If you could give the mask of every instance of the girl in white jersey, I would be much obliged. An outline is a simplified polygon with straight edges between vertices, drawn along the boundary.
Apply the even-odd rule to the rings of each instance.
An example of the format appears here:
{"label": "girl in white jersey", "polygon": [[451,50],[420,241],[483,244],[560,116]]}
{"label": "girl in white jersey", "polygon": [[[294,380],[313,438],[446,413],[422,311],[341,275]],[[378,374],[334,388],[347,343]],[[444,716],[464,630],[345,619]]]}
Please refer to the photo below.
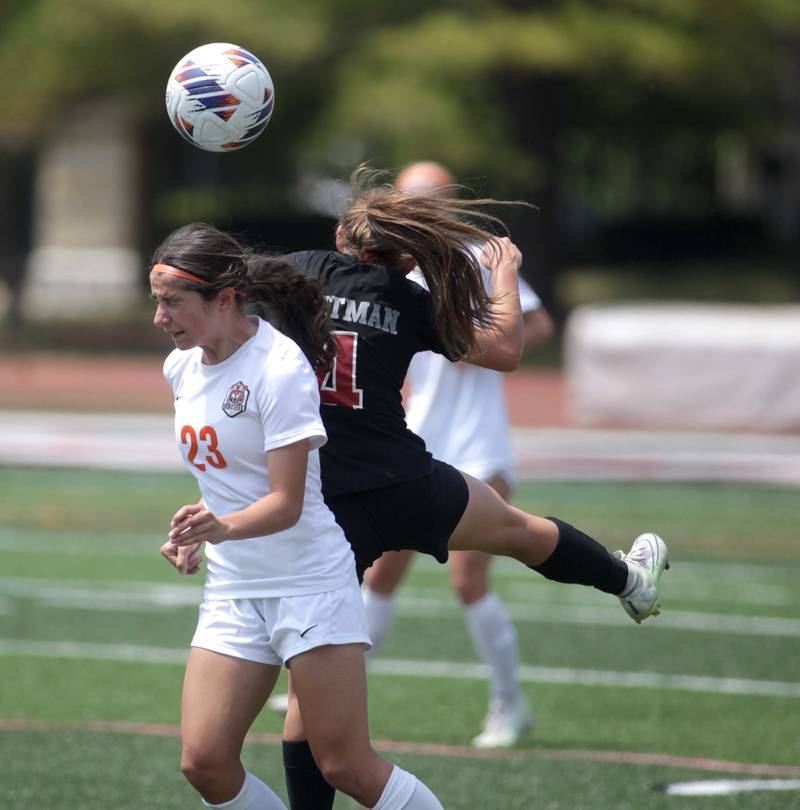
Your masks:
{"label": "girl in white jersey", "polygon": [[[406,379],[411,389],[405,401],[407,427],[422,438],[433,456],[486,483],[507,501],[511,497],[515,475],[502,373],[467,363],[451,363],[443,355],[428,351],[413,356]],[[449,557],[450,578],[463,607],[467,626],[476,650],[490,673],[490,701],[482,732],[472,740],[476,748],[512,747],[533,722],[518,676],[517,632],[500,597],[490,588],[489,573],[492,557],[479,551],[453,551]],[[394,617],[396,592],[415,556],[413,550],[384,553],[368,571],[363,591],[373,650],[384,641]],[[411,164],[398,174],[394,187],[409,193],[451,197],[456,181],[443,165],[425,161]],[[523,346],[530,347],[551,336],[554,325],[535,292],[519,278],[519,297],[523,323]],[[483,285],[492,291],[492,273],[483,265]],[[418,267],[407,277],[426,287]]]}
{"label": "girl in white jersey", "polygon": [[[319,395],[315,373],[303,352],[325,364],[329,337],[319,288],[290,269],[263,279],[249,277],[245,253],[234,239],[208,225],[190,225],[175,232],[156,250],[150,275],[151,291],[157,306],[154,322],[168,333],[176,345],[163,367],[175,395],[175,433],[185,463],[198,482],[202,499],[175,512],[162,554],[181,574],[197,573],[200,563],[199,546],[206,541],[207,573],[204,596],[186,670],[182,706],[182,771],[207,806],[244,810],[286,808],[274,792],[244,768],[239,757],[245,735],[267,699],[283,665],[290,669],[310,749],[324,779],[365,806],[385,810],[442,808],[431,792],[411,775],[380,758],[369,743],[363,651],[369,644],[352,551],[321,496],[318,449],[327,439],[319,414]],[[263,303],[272,321],[291,333],[298,344],[261,318],[244,314],[243,301],[251,308]]]}
{"label": "girl in white jersey", "polygon": [[[488,484],[508,502],[516,480],[502,373],[466,363],[454,363],[431,351],[415,354],[406,377],[411,389],[405,401],[407,426],[424,440],[431,455]],[[532,715],[518,678],[517,632],[502,600],[490,585],[491,556],[479,551],[452,551],[449,557],[449,575],[464,611],[467,627],[477,652],[490,672],[490,700],[482,731],[471,742],[477,748],[512,747],[532,725]],[[367,572],[363,592],[373,650],[383,644],[395,616],[396,592],[408,572],[416,553],[410,550],[384,553]],[[519,291],[523,319],[525,347],[538,344],[552,334],[552,322],[534,291],[520,278]],[[484,268],[484,282],[491,289],[490,272]],[[418,269],[408,277],[422,284]]]}

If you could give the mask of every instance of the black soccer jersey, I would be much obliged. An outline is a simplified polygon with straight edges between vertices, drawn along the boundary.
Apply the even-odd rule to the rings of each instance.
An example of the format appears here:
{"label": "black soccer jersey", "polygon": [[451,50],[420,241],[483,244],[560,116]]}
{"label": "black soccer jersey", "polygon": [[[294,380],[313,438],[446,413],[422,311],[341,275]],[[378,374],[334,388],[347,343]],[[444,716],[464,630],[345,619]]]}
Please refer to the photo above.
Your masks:
{"label": "black soccer jersey", "polygon": [[401,274],[382,266],[362,262],[358,258],[333,251],[305,251],[289,255],[288,259],[319,280],[326,298],[338,344],[334,367],[320,379],[321,413],[329,440],[320,450],[323,490],[326,498],[381,487],[429,474],[432,459],[422,440],[406,427],[401,390],[411,359],[415,353],[426,350],[446,354],[436,331],[431,297],[427,291]]}

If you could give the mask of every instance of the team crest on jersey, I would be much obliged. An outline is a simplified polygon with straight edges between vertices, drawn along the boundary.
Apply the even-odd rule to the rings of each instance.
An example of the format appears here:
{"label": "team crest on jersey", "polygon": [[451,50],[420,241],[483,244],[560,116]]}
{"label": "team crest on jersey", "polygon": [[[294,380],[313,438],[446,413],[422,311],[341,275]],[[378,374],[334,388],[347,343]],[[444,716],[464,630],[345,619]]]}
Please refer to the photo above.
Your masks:
{"label": "team crest on jersey", "polygon": [[247,404],[250,392],[248,386],[240,381],[230,387],[221,408],[225,414],[230,417],[235,417],[246,409]]}

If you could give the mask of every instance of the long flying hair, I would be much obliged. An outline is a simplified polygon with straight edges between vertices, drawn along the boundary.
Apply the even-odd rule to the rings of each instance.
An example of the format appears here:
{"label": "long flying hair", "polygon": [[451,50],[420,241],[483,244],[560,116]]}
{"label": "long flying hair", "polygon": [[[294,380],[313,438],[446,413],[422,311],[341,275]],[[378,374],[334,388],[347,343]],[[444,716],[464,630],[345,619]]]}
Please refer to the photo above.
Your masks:
{"label": "long flying hair", "polygon": [[243,246],[232,236],[207,223],[191,223],[176,230],[166,238],[153,254],[152,265],[162,263],[181,269],[203,280],[205,285],[179,278],[181,286],[197,292],[206,300],[213,300],[222,288],[233,288],[243,311],[260,315],[297,343],[315,369],[327,371],[332,361],[334,346],[322,291],[318,282],[302,273],[296,266],[277,257],[259,256]]}
{"label": "long flying hair", "polygon": [[341,233],[348,249],[358,254],[372,253],[380,263],[395,267],[407,256],[413,257],[424,277],[432,298],[439,337],[451,356],[461,357],[475,349],[477,327],[491,327],[493,323],[493,302],[484,285],[480,262],[474,251],[506,228],[499,219],[483,210],[486,206],[516,204],[492,199],[456,199],[439,196],[414,194],[398,190],[382,179],[386,174],[361,166],[351,177],[349,206],[340,220]]}

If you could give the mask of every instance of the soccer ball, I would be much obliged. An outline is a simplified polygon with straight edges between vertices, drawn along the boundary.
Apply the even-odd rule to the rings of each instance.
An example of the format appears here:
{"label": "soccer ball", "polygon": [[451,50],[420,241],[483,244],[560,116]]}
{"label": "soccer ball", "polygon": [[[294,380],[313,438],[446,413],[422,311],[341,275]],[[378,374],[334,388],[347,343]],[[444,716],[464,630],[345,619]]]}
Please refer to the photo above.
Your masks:
{"label": "soccer ball", "polygon": [[176,130],[190,143],[206,151],[225,152],[239,149],[250,143],[263,131],[270,119],[274,104],[274,86],[269,73],[259,59],[243,48],[229,43],[210,43],[194,49],[179,61],[169,78],[166,91],[166,107],[169,118]]}

